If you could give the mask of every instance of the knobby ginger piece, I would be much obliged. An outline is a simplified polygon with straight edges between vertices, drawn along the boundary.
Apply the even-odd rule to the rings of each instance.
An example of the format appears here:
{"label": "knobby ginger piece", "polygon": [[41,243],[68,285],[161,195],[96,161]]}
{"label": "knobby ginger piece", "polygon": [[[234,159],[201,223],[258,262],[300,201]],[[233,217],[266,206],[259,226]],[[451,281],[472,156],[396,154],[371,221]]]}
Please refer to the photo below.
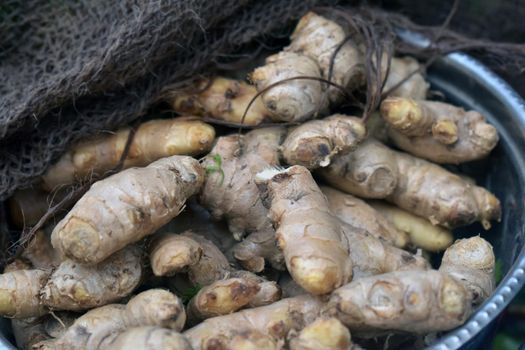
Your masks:
{"label": "knobby ginger piece", "polygon": [[292,166],[286,170],[268,169],[257,174],[256,180],[261,189],[261,195],[264,199],[269,209],[269,216],[276,228],[276,233],[279,246],[283,252],[288,270],[293,278],[299,285],[312,294],[325,294],[346,283],[352,278],[352,263],[348,254],[348,242],[345,238],[338,220],[329,210],[327,201],[308,170],[301,166]]}
{"label": "knobby ginger piece", "polygon": [[284,340],[287,334],[292,330],[300,330],[317,318],[323,303],[319,298],[309,295],[298,296],[298,297],[285,299],[266,306],[238,311],[238,312],[228,315],[211,318],[204,321],[200,324],[188,330],[183,333],[189,340],[194,350],[204,349],[208,349],[212,346],[224,346],[224,344],[229,344],[232,338],[244,332],[256,331],[261,333],[266,336],[270,336],[275,341]]}
{"label": "knobby ginger piece", "polygon": [[351,336],[349,331],[340,321],[335,318],[319,318],[299,332],[297,336],[291,339],[290,344],[290,350],[353,350],[353,344],[351,340]]}
{"label": "knobby ginger piece", "polygon": [[450,228],[466,225],[479,220],[487,230],[490,226],[490,220],[500,220],[501,211],[500,202],[492,193],[481,187],[476,186],[457,175],[450,172],[439,166],[405,153],[395,151],[372,139],[368,139],[364,142],[353,152],[346,155],[335,157],[328,167],[319,169],[319,174],[332,186],[349,193],[366,198],[382,198],[414,214],[428,219],[433,224],[437,224]]}
{"label": "knobby ginger piece", "polygon": [[249,304],[252,299],[256,296],[260,289],[259,284],[252,280],[240,278],[231,278],[217,281],[216,281],[207,286],[203,287],[190,301],[187,306],[188,324],[195,324],[204,319],[232,313]]}
{"label": "knobby ginger piece", "polygon": [[453,236],[450,230],[440,226],[434,225],[426,219],[415,215],[407,211],[385,202],[377,201],[368,201],[368,204],[372,207],[398,230],[407,234],[411,243],[416,246],[431,252],[437,252],[442,251],[449,247],[453,242]]}
{"label": "knobby ginger piece", "polygon": [[[305,121],[325,112],[328,106],[328,100],[324,94],[322,82],[310,79],[294,79],[275,85],[260,96],[267,111],[271,114],[273,119],[280,121],[293,122]],[[307,77],[322,78],[321,70],[316,60],[304,55],[288,51],[281,51],[280,53],[267,57],[265,65],[254,70],[249,77],[259,92],[283,80],[298,77]]]}
{"label": "knobby ginger piece", "polygon": [[222,77],[215,77],[210,80],[199,80],[183,91],[176,91],[170,94],[168,98],[175,112],[188,115],[195,115],[204,116],[223,121],[233,123],[242,123],[243,125],[254,126],[271,119],[270,113],[266,109],[260,98],[255,99],[248,111],[244,120],[242,118],[248,105],[257,93],[256,88],[242,81],[235,80]]}
{"label": "knobby ginger piece", "polygon": [[194,265],[201,259],[203,252],[201,245],[193,239],[182,235],[166,233],[156,237],[150,245],[150,262],[153,273],[157,276],[170,276],[180,272],[189,266]]}
{"label": "knobby ginger piece", "polygon": [[[159,159],[176,155],[186,155],[195,156],[209,151],[215,138],[215,132],[213,127],[198,120],[191,120],[184,118],[174,118],[176,119],[154,120],[143,123],[139,126],[134,136],[128,153],[123,165],[124,169],[136,166],[143,167]],[[119,162],[128,139],[130,128],[123,128],[113,134],[102,136],[82,142],[74,146],[54,165],[49,168],[42,178],[44,188],[49,191],[65,185],[84,180],[88,177],[95,175],[99,176],[116,167]]]}
{"label": "knobby ginger piece", "polygon": [[32,266],[38,269],[49,270],[53,269],[61,263],[63,259],[60,253],[52,247],[49,235],[45,230],[38,230],[34,236],[22,253],[21,257],[26,259],[31,262]]}
{"label": "knobby ginger piece", "polygon": [[51,238],[52,246],[71,259],[84,264],[97,264],[127,245],[135,242],[152,233],[175,217],[182,209],[187,198],[199,191],[204,179],[204,171],[196,159],[184,156],[173,156],[156,161],[144,168],[134,168],[126,170],[95,183],[91,187],[54,229]]}
{"label": "knobby ginger piece", "polygon": [[82,265],[68,259],[61,263],[53,272],[41,292],[41,302],[52,309],[77,311],[85,310],[115,302],[130,294],[141,282],[143,270],[142,249],[137,246],[129,246],[115,253],[97,265],[91,266]]}
{"label": "knobby ginger piece", "polygon": [[183,304],[179,298],[170,292],[160,289],[152,289],[141,293],[131,299],[126,305],[120,304],[111,304],[90,310],[75,321],[62,336],[51,341],[44,342],[39,349],[67,350],[72,349],[99,349],[113,334],[123,332],[133,327],[154,326],[180,331],[184,325],[186,317]]}
{"label": "knobby ginger piece", "polygon": [[[408,56],[400,58],[393,57],[391,60],[389,73],[387,79],[383,88],[383,92],[389,91],[392,88],[415,71],[420,69],[421,67],[417,60]],[[417,72],[395,89],[388,94],[389,97],[397,97],[408,98],[416,100],[422,100],[426,99],[430,85],[423,77],[422,72]]]}
{"label": "knobby ginger piece", "polygon": [[156,326],[144,326],[142,327],[136,327],[128,329],[120,333],[115,334],[105,339],[103,343],[98,348],[98,350],[127,350],[131,349],[152,350],[193,350],[189,342],[183,335],[176,331]]}
{"label": "knobby ginger piece", "polygon": [[[346,40],[343,46],[340,47],[333,62],[331,81],[349,90],[353,90],[363,85],[365,79],[364,58],[357,45],[354,41],[348,38],[343,28],[336,22],[312,12],[309,12],[301,18],[291,36],[291,44],[285,50],[303,54],[316,60],[320,68],[322,77],[328,79],[333,56],[340,45]],[[337,87],[329,86],[328,91],[330,102],[337,103],[341,99],[342,93]]]}
{"label": "knobby ginger piece", "polygon": [[379,212],[362,200],[351,195],[326,186],[321,186],[321,190],[328,200],[330,210],[342,221],[358,229],[362,229],[367,233],[389,244],[402,248],[406,246],[410,239],[405,232],[399,230],[391,223]]}
{"label": "knobby ginger piece", "polygon": [[290,130],[286,138],[281,147],[284,160],[291,165],[301,165],[311,170],[320,167],[324,167],[330,164],[331,158],[337,154],[345,154],[355,149],[358,145],[366,136],[366,129],[362,122],[359,118],[346,116],[341,114],[336,114],[321,120],[315,120],[306,122]]}
{"label": "knobby ginger piece", "polygon": [[49,276],[49,272],[43,270],[33,269],[28,270],[17,270],[5,273],[0,275],[0,316],[11,318],[23,318],[38,317],[48,313],[48,309],[40,302],[39,293],[45,284]]}
{"label": "knobby ginger piece", "polygon": [[456,164],[480,159],[486,157],[498,143],[499,137],[495,127],[485,121],[485,117],[476,111],[466,111],[462,108],[440,102],[391,97],[384,100],[381,104],[381,114],[388,126],[389,137],[397,147],[418,157],[438,163],[449,163]]}

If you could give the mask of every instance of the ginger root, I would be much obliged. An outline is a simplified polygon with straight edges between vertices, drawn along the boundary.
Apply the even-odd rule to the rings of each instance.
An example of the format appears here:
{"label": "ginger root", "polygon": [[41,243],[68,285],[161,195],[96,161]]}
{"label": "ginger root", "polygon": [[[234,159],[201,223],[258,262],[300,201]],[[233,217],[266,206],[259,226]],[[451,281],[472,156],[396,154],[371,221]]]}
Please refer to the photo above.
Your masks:
{"label": "ginger root", "polygon": [[200,244],[193,239],[187,236],[171,234],[167,233],[157,237],[150,245],[150,263],[153,273],[157,276],[170,276],[180,272],[187,267],[196,264],[201,259],[203,252]]}
{"label": "ginger root", "polygon": [[475,306],[479,305],[492,291],[493,285],[492,278],[495,259],[490,245],[478,236],[469,239],[458,241],[448,248],[439,270],[394,272],[360,279],[352,282],[334,291],[324,310],[325,314],[335,316],[347,326],[351,332],[364,337],[372,337],[387,332],[407,332],[419,334],[448,330],[463,324]]}
{"label": "ginger root", "polygon": [[33,238],[21,254],[21,257],[30,261],[34,268],[46,270],[50,270],[58,266],[64,260],[59,251],[58,251],[52,247],[49,235],[47,230],[38,230],[35,234]]}
{"label": "ginger root", "polygon": [[[151,120],[140,125],[135,134],[125,161],[122,167],[127,168],[135,166],[143,167],[161,158],[177,155],[197,155],[207,152],[211,147],[215,137],[215,132],[212,126],[197,120],[189,120],[185,118],[177,118],[162,120]],[[119,162],[127,142],[130,129],[124,128],[108,136],[103,136],[77,144],[43,175],[42,180],[44,189],[51,191],[61,186],[84,180],[88,177],[95,175],[99,176],[116,167]]]}
{"label": "ginger root", "polygon": [[256,181],[261,186],[261,195],[264,199],[269,209],[269,216],[276,228],[277,239],[279,246],[283,252],[288,270],[295,281],[307,291],[313,294],[325,294],[346,283],[352,278],[352,263],[348,255],[348,242],[345,238],[338,220],[329,210],[327,201],[307,169],[301,166],[292,166],[286,170],[268,169],[257,174]]}
{"label": "ginger root", "polygon": [[433,224],[438,224],[448,228],[452,228],[480,221],[486,229],[490,228],[490,220],[500,220],[501,210],[499,201],[492,193],[481,187],[476,186],[439,166],[407,154],[395,151],[371,139],[364,142],[353,152],[346,155],[335,157],[328,167],[319,169],[319,173],[331,186],[352,194],[366,198],[383,198],[412,213],[428,219]]}
{"label": "ginger root", "polygon": [[297,336],[291,339],[290,344],[290,350],[351,350],[353,349],[350,332],[340,321],[335,318],[319,318],[312,323],[301,330]]}
{"label": "ginger root", "polygon": [[101,343],[97,350],[127,350],[131,349],[152,350],[157,350],[161,349],[168,350],[193,350],[187,339],[181,334],[176,331],[156,326],[143,326],[128,329],[111,337],[106,338],[102,344]]}
{"label": "ginger root", "polygon": [[[393,57],[390,62],[390,70],[383,89],[384,92],[388,91],[404,79],[408,77],[411,73],[421,68],[420,64],[414,58],[408,57],[399,58]],[[408,98],[416,100],[422,100],[426,99],[430,85],[425,80],[420,72],[414,74],[399,86],[388,94],[389,97],[397,97]],[[387,70],[385,66],[383,70]]]}
{"label": "ginger root", "polygon": [[369,201],[368,204],[373,208],[399,231],[406,233],[409,237],[412,244],[427,251],[434,252],[443,251],[453,243],[453,236],[450,230],[440,226],[434,225],[426,219],[417,216],[409,212],[384,202],[376,201]]}
{"label": "ginger root", "polygon": [[108,259],[94,266],[81,265],[69,259],[64,261],[54,270],[46,284],[41,291],[41,302],[52,309],[77,311],[89,309],[115,302],[128,295],[140,284],[143,272],[142,261],[142,249],[137,246],[129,246],[111,255]]}
{"label": "ginger root", "polygon": [[89,190],[57,225],[54,229],[51,238],[53,247],[71,259],[86,264],[95,264],[100,262],[127,245],[135,242],[152,233],[178,215],[188,197],[199,191],[204,179],[204,172],[197,160],[183,156],[173,156],[151,163],[148,167],[128,169],[96,183]]}
{"label": "ginger root", "polygon": [[324,167],[330,164],[331,158],[337,154],[345,154],[355,149],[360,142],[366,137],[366,131],[365,127],[360,119],[339,114],[336,114],[321,120],[315,120],[306,122],[297,127],[291,129],[281,147],[284,160],[291,165],[301,165],[311,170],[320,167]]}
{"label": "ginger root", "polygon": [[5,273],[0,275],[0,316],[11,318],[23,318],[38,317],[48,313],[48,309],[40,302],[39,293],[45,284],[49,276],[49,272],[42,270],[33,269],[29,270],[17,270]]}
{"label": "ginger root", "polygon": [[245,332],[257,331],[264,335],[269,336],[276,342],[280,340],[284,340],[287,334],[292,330],[300,330],[317,318],[323,304],[321,300],[311,295],[305,295],[292,298],[284,299],[267,306],[243,310],[237,312],[232,314],[211,318],[204,321],[200,324],[188,330],[183,333],[190,342],[194,350],[207,349],[214,347],[217,348],[226,347],[234,337]]}
{"label": "ginger root", "polygon": [[169,95],[168,99],[176,113],[184,114],[204,116],[233,123],[242,123],[243,125],[254,126],[272,118],[259,97],[254,101],[248,111],[244,120],[242,118],[247,107],[250,102],[257,93],[256,88],[244,82],[222,77],[214,77],[211,81],[202,79],[197,81],[184,91],[180,92],[175,92]]}
{"label": "ginger root", "polygon": [[342,221],[358,229],[362,229],[367,233],[389,244],[402,248],[408,244],[409,238],[405,232],[400,230],[387,220],[383,215],[361,199],[326,186],[322,186],[321,189],[328,201],[330,210]]}
{"label": "ginger root", "polygon": [[416,156],[438,163],[451,163],[456,164],[479,159],[486,157],[498,143],[499,138],[496,128],[486,122],[485,117],[476,111],[466,111],[462,108],[441,102],[419,100],[417,101],[405,98],[387,98],[381,104],[381,114],[388,126],[389,136],[396,146]]}
{"label": "ginger root", "polygon": [[126,305],[118,304],[111,304],[93,309],[78,318],[60,337],[42,344],[42,348],[59,350],[80,349],[100,349],[112,334],[119,333],[134,327],[151,326],[156,326],[179,331],[183,328],[186,317],[183,304],[178,297],[167,291],[160,289],[152,289],[141,293],[131,299]]}

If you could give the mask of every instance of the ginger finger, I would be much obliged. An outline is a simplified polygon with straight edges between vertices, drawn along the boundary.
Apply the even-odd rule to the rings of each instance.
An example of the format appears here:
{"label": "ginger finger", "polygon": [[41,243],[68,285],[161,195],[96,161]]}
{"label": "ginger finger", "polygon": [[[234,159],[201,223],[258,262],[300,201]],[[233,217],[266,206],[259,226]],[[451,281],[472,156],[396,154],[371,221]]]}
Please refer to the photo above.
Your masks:
{"label": "ginger finger", "polygon": [[269,336],[255,330],[248,330],[250,331],[241,332],[233,337],[229,342],[226,347],[227,350],[278,350],[277,344],[274,339]]}
{"label": "ginger finger", "polygon": [[115,302],[128,295],[140,284],[142,276],[142,249],[137,246],[129,246],[111,255],[108,259],[94,266],[85,266],[68,259],[64,261],[54,270],[46,284],[41,291],[41,302],[52,309],[77,311],[89,309]]}
{"label": "ginger finger", "polygon": [[[135,134],[125,161],[123,165],[124,169],[134,166],[143,167],[159,159],[176,155],[198,155],[206,152],[211,148],[215,135],[214,127],[197,120],[187,120],[183,118],[161,120],[151,120],[140,125]],[[130,128],[119,129],[115,134],[101,136],[97,138],[79,143],[68,152],[54,165],[49,168],[42,178],[44,189],[50,191],[60,186],[71,184],[75,182],[85,180],[93,175],[100,176],[117,166],[126,145]]]}
{"label": "ginger finger", "polygon": [[47,308],[40,302],[39,293],[45,284],[49,276],[49,272],[42,270],[32,269],[30,270],[18,270],[5,273],[0,275],[0,316],[11,318],[23,318],[38,317],[44,315],[48,312]]}
{"label": "ginger finger", "polygon": [[290,330],[299,330],[316,319],[323,304],[317,297],[307,295],[285,299],[266,306],[238,311],[232,314],[211,318],[204,321],[200,324],[188,330],[183,333],[190,342],[194,350],[207,349],[211,346],[218,346],[224,344],[229,344],[232,338],[244,332],[257,331],[265,335],[269,336],[275,341],[284,340]]}
{"label": "ginger finger", "polygon": [[156,326],[144,326],[131,328],[106,339],[104,341],[97,349],[100,350],[126,350],[130,349],[153,350],[163,349],[166,350],[192,350],[191,346],[186,338],[181,334],[173,330],[163,328]]}
{"label": "ginger finger", "polygon": [[269,228],[251,233],[240,242],[237,243],[233,248],[233,255],[238,261],[242,267],[249,271],[256,272],[260,272],[264,270],[266,260],[270,263],[272,267],[281,270],[285,270],[284,259],[281,252],[277,246],[274,228]]}
{"label": "ginger finger", "polygon": [[204,172],[197,160],[183,156],[171,156],[157,161],[144,168],[134,168],[126,170],[93,184],[89,191],[80,199],[66,216],[55,227],[51,236],[52,246],[73,260],[86,264],[96,264],[127,245],[135,242],[152,233],[178,215],[188,197],[199,191],[204,179]]}
{"label": "ginger finger", "polygon": [[296,282],[307,291],[313,294],[325,294],[346,283],[352,278],[352,263],[348,255],[348,241],[346,241],[338,220],[329,210],[327,201],[307,169],[301,166],[292,166],[286,170],[268,169],[257,174],[256,181],[260,186],[261,194],[269,208],[269,216],[274,223],[279,246],[283,252],[288,270]]}
{"label": "ginger finger", "polygon": [[421,217],[419,217],[397,207],[380,201],[369,201],[368,204],[372,207],[398,230],[407,233],[412,244],[425,250],[432,252],[436,252],[443,251],[453,243],[453,236],[450,231],[440,226],[434,225],[429,221]]}
{"label": "ginger finger", "polygon": [[189,266],[194,265],[201,259],[203,252],[200,244],[188,237],[180,235],[171,234],[167,233],[156,237],[150,246],[150,262],[153,273],[157,276],[170,276],[182,271]]}
{"label": "ginger finger", "polygon": [[188,323],[193,326],[201,320],[217,316],[229,314],[238,310],[248,304],[255,296],[259,292],[260,288],[256,282],[240,278],[231,278],[214,282],[211,284],[202,288],[190,301],[187,307]]}
{"label": "ginger finger", "polygon": [[174,110],[178,113],[189,115],[207,116],[211,118],[233,123],[242,123],[245,125],[254,126],[270,119],[269,113],[264,106],[260,98],[258,98],[252,103],[244,120],[242,120],[243,115],[250,102],[257,93],[256,88],[242,81],[235,80],[222,77],[216,77],[209,80],[199,80],[187,89],[183,91],[176,91],[169,94],[168,99]]}
{"label": "ginger finger", "polygon": [[475,111],[466,111],[461,108],[446,103],[421,100],[417,101],[403,98],[388,98],[381,103],[381,115],[389,127],[389,136],[396,146],[416,156],[438,163],[451,163],[456,164],[479,159],[486,157],[496,145],[499,139],[496,128],[486,122],[485,117]]}
{"label": "ginger finger", "polygon": [[348,330],[340,321],[335,318],[319,318],[299,332],[297,336],[291,339],[290,344],[290,350],[349,350],[353,349],[350,332]]}
{"label": "ginger finger", "polygon": [[[368,139],[359,146],[356,151],[344,156],[339,156],[326,168],[319,169],[319,172],[330,185],[346,192],[367,198],[383,198],[416,215],[426,218],[433,224],[437,224],[450,228],[467,225],[476,221],[480,221],[486,229],[490,228],[490,220],[500,220],[501,210],[499,201],[492,193],[481,187],[476,186],[439,166],[407,154],[393,150],[372,139]],[[388,169],[391,171],[381,171],[377,169]]]}
{"label": "ginger finger", "polygon": [[364,230],[369,234],[389,244],[402,248],[406,246],[409,241],[407,234],[397,228],[384,217],[380,212],[376,210],[368,204],[358,198],[329,187],[323,186],[320,188],[328,201],[330,210],[342,221],[356,228]]}
{"label": "ginger finger", "polygon": [[[262,94],[261,99],[266,109],[272,116],[274,120],[290,122],[298,122],[310,119],[325,111],[328,106],[328,102],[323,93],[323,86],[321,82],[315,80],[305,79],[295,79],[274,86]],[[265,65],[256,69],[250,74],[249,78],[255,85],[259,92],[273,84],[286,79],[304,76],[321,78],[321,70],[316,60],[304,55],[282,50],[280,53],[267,57]]]}
{"label": "ginger finger", "polygon": [[345,154],[356,148],[366,135],[366,130],[360,119],[339,114],[336,114],[321,120],[317,120],[309,121],[291,130],[285,140],[281,147],[284,160],[291,165],[302,165],[309,169],[314,169],[320,167],[324,167],[330,164],[331,158],[337,154]]}
{"label": "ginger finger", "polygon": [[[387,79],[383,88],[383,92],[388,91],[396,85],[402,80],[406,78],[415,71],[421,68],[420,64],[414,58],[408,57],[399,58],[393,57],[390,63],[390,70]],[[427,96],[430,85],[425,80],[420,72],[414,74],[407,80],[394,90],[387,95],[390,97],[397,97],[408,98],[416,100],[424,100]]]}

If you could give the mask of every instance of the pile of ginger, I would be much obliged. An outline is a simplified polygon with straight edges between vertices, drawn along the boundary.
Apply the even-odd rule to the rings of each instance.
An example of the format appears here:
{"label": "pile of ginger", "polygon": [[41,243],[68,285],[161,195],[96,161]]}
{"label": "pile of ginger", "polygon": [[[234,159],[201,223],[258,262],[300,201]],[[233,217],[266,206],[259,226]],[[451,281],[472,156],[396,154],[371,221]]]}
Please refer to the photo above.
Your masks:
{"label": "pile of ginger", "polygon": [[[456,240],[451,230],[478,222],[487,230],[501,215],[500,203],[494,195],[467,177],[443,167],[486,158],[498,142],[498,131],[479,113],[441,102],[427,100],[430,86],[418,61],[410,57],[391,57],[383,85],[384,96],[377,111],[368,120],[335,112],[344,101],[343,91],[366,90],[364,44],[347,38],[347,29],[332,19],[310,12],[300,19],[288,45],[250,73],[247,82],[224,76],[195,81],[191,87],[166,94],[166,100],[180,117],[145,121],[132,132],[129,127],[74,144],[30,189],[19,190],[9,201],[12,225],[21,229],[36,224],[48,208],[48,198],[64,196],[72,185],[99,178],[67,212],[57,212],[0,274],[0,315],[10,318],[19,349],[309,349],[334,350],[375,348],[421,346],[441,333],[462,325],[494,289],[495,258],[490,244],[470,225],[470,237]],[[252,127],[249,132],[223,131],[217,138],[213,120]],[[434,262],[442,256],[438,269],[431,268],[430,257]],[[106,177],[119,163],[123,170]],[[306,76],[320,79],[289,79]]]}

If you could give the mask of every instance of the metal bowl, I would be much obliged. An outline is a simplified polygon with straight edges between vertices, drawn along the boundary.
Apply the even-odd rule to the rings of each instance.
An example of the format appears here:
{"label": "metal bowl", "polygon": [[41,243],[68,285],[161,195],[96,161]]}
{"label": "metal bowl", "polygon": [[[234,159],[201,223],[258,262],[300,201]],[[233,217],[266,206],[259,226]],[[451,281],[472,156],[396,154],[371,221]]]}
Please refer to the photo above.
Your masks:
{"label": "metal bowl", "polygon": [[[502,203],[503,211],[502,221],[494,226],[490,231],[485,231],[477,224],[455,231],[456,236],[471,236],[479,233],[493,244],[496,256],[500,262],[502,271],[505,275],[494,293],[470,318],[464,325],[440,336],[429,348],[443,350],[462,348],[467,349],[479,349],[487,340],[494,327],[494,321],[525,283],[525,252],[524,248],[525,226],[525,103],[511,87],[491,71],[468,55],[455,53],[437,61],[429,69],[428,76],[433,88],[442,92],[451,103],[480,111],[499,130],[501,141],[489,158],[484,161],[463,165],[459,169],[475,178],[479,184],[483,185],[495,193]],[[8,320],[1,320],[0,350],[15,349],[7,339],[11,338]]]}

